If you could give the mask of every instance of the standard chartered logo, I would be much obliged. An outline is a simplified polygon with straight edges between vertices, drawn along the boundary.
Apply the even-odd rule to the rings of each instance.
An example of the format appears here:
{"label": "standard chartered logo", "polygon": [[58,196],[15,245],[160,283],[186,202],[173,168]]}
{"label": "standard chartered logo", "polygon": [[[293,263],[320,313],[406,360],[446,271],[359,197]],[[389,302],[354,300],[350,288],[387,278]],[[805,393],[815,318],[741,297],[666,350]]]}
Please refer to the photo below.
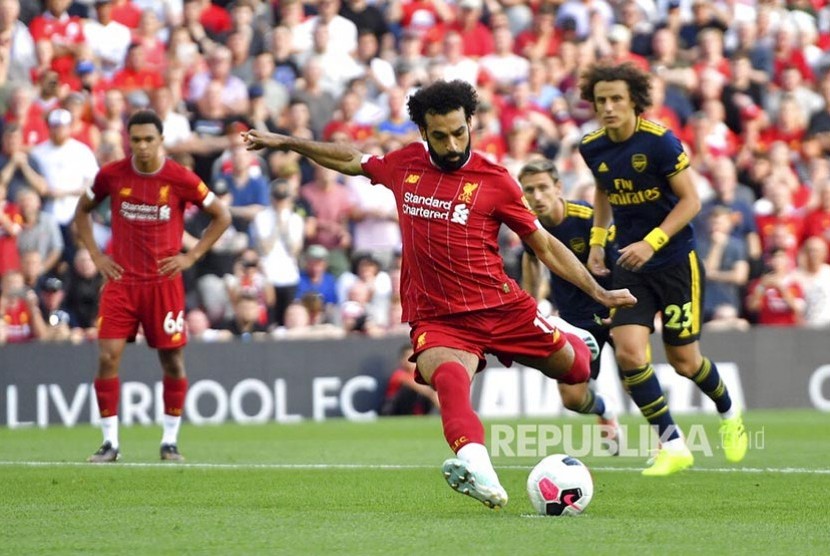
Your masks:
{"label": "standard chartered logo", "polygon": [[466,225],[469,215],[469,209],[467,209],[466,204],[462,203],[455,206],[452,214],[451,221],[462,225]]}

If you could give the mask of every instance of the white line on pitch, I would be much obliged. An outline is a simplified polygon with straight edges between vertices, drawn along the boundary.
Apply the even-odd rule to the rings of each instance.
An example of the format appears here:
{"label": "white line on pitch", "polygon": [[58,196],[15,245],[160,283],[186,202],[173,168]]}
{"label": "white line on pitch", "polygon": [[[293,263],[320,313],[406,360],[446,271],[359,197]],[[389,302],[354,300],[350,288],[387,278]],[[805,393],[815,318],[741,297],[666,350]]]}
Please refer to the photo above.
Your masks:
{"label": "white line on pitch", "polygon": [[[345,470],[367,470],[438,469],[433,465],[399,464],[351,464],[323,463],[319,464],[307,463],[270,463],[242,463],[238,464],[224,463],[185,463],[181,464],[138,462],[120,462],[113,464],[91,464],[84,462],[14,461],[0,461],[0,466],[43,467],[117,467],[140,468],[158,468],[229,469],[316,470],[340,469]],[[816,469],[792,467],[772,468],[729,467],[731,468],[692,468],[687,471],[705,473],[762,473],[785,474],[807,474],[830,475],[830,469]],[[641,468],[629,467],[591,466],[591,470],[597,472],[640,472]],[[496,465],[500,469],[529,470],[533,465]]]}

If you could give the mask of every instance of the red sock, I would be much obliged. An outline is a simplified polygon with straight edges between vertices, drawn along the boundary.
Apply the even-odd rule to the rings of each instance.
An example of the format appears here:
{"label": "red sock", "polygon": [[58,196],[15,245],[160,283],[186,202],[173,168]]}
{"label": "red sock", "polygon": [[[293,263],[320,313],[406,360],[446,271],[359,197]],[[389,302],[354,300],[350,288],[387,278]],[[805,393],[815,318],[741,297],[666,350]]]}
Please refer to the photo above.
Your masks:
{"label": "red sock", "polygon": [[100,415],[103,418],[111,417],[117,415],[120,395],[120,380],[118,376],[106,379],[95,379],[94,384]]}
{"label": "red sock", "polygon": [[590,378],[591,351],[580,337],[570,333],[564,333],[574,351],[574,361],[569,371],[556,380],[566,384],[575,384],[587,382]]}
{"label": "red sock", "polygon": [[186,393],[188,386],[188,381],[186,377],[178,378],[163,376],[163,393],[164,413],[173,416],[181,416],[183,411],[184,404]]}
{"label": "red sock", "polygon": [[448,362],[440,365],[433,374],[431,381],[438,395],[443,428],[445,437],[451,449],[455,452],[465,445],[471,443],[484,444],[484,428],[478,417],[473,410],[470,401],[470,379],[464,366],[456,362]]}

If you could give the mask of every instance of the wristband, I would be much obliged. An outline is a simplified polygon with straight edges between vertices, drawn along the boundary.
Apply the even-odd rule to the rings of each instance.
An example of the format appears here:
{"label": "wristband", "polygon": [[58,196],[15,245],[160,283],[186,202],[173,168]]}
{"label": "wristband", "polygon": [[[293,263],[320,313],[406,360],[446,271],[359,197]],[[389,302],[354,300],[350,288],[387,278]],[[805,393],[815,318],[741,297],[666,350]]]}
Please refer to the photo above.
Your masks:
{"label": "wristband", "polygon": [[590,231],[589,245],[594,246],[605,247],[607,241],[608,231],[606,228],[595,226],[593,226]]}
{"label": "wristband", "polygon": [[645,236],[644,241],[650,245],[655,252],[659,251],[663,247],[668,243],[669,237],[658,227],[656,227],[652,230]]}

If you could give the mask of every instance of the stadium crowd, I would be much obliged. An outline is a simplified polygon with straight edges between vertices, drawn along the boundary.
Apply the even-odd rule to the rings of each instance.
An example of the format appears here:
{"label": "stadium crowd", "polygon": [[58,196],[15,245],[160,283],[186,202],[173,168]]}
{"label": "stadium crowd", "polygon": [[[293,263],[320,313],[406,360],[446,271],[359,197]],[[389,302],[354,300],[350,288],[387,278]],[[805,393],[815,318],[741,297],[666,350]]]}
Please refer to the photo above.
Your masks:
{"label": "stadium crowd", "polygon": [[[124,123],[134,110],[151,107],[163,118],[166,154],[194,170],[231,209],[234,223],[206,257],[186,275],[189,332],[194,340],[366,336],[408,332],[399,322],[399,234],[395,202],[389,189],[372,186],[365,177],[344,177],[289,152],[247,152],[239,134],[253,128],[330,141],[348,141],[368,153],[381,154],[421,138],[405,107],[409,92],[437,79],[462,79],[476,85],[481,104],[473,120],[473,147],[515,173],[536,156],[556,160],[567,198],[593,200],[593,177],[575,148],[583,135],[597,127],[591,107],[579,99],[579,76],[592,61],[632,62],[652,73],[654,105],[644,116],[674,130],[686,145],[703,208],[695,222],[706,273],[705,321],[709,328],[744,328],[755,324],[830,327],[830,2],[823,0],[321,0],[43,0],[0,0],[0,109],[3,115],[0,165],[0,343],[45,340],[82,342],[95,338],[98,294],[102,281],[87,251],[79,247],[70,224],[76,203],[102,165],[130,155]],[[508,273],[519,279],[522,245],[505,227],[500,241]],[[106,207],[95,214],[95,241],[105,250],[110,237]],[[185,247],[193,245],[207,224],[195,209],[186,224]]]}

